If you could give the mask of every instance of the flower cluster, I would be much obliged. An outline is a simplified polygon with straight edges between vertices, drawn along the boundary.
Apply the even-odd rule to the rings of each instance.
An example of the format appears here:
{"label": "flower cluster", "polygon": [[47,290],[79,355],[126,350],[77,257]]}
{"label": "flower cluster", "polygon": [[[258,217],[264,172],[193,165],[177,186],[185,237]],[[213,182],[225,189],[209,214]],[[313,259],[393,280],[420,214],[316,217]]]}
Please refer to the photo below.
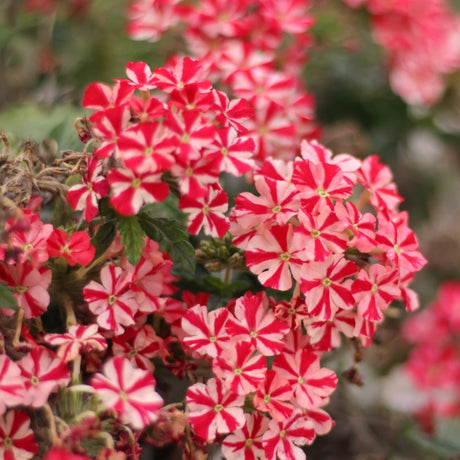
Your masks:
{"label": "flower cluster", "polygon": [[310,0],[239,0],[230,4],[224,0],[201,0],[193,3],[177,0],[132,0],[128,9],[128,35],[134,39],[156,41],[168,30],[178,30],[185,39],[188,53],[200,62],[208,79],[226,87],[233,96],[246,98],[255,109],[255,115],[245,125],[248,133],[256,144],[256,158],[261,159],[268,157],[293,158],[302,139],[316,137],[319,129],[314,122],[314,98],[308,93],[299,77],[308,57],[307,53],[313,42],[308,32],[315,19],[309,14]]}
{"label": "flower cluster", "polygon": [[436,417],[447,418],[458,416],[460,412],[460,396],[458,388],[458,381],[460,374],[460,356],[458,348],[458,335],[460,331],[460,284],[456,281],[449,281],[441,285],[438,295],[434,302],[421,312],[406,321],[403,331],[403,336],[415,346],[411,351],[408,359],[403,368],[411,383],[422,402],[417,406],[416,415],[422,425],[428,432],[432,432],[434,428],[433,422]]}
{"label": "flower cluster", "polygon": [[[85,146],[83,152],[64,152],[56,167],[62,176],[70,176],[67,201],[48,224],[40,213],[40,198],[22,199],[23,207],[5,199],[9,209],[0,244],[0,290],[15,301],[2,309],[0,363],[0,449],[6,458],[113,458],[139,458],[141,440],[160,447],[169,442],[184,443],[184,458],[204,457],[207,444],[220,443],[225,458],[304,459],[302,446],[311,444],[317,435],[327,434],[335,422],[324,409],[338,382],[337,374],[320,363],[325,353],[339,347],[343,336],[368,346],[391,301],[402,300],[409,311],[418,308],[417,296],[408,286],[425,262],[400,201],[391,171],[374,155],[361,161],[346,154],[336,155],[311,137],[318,133],[313,120],[313,101],[298,79],[311,41],[308,31],[313,22],[305,0],[227,1],[134,0],[129,7],[129,33],[136,38],[158,39],[163,32],[181,24],[186,42],[196,58],[174,56],[167,65],[154,69],[144,62],[128,62],[125,76],[111,84],[93,83],[84,91],[83,106],[94,113],[76,124],[79,136]],[[181,399],[168,387],[180,379],[187,388]],[[194,274],[197,254],[203,255],[203,263]],[[242,191],[244,181],[254,192]]]}
{"label": "flower cluster", "polygon": [[371,15],[374,36],[376,41],[385,49],[390,69],[390,82],[395,92],[405,99],[408,103],[418,105],[434,105],[442,95],[445,85],[445,75],[452,72],[460,67],[460,16],[453,13],[445,0],[344,0],[349,6],[356,7],[364,5]]}

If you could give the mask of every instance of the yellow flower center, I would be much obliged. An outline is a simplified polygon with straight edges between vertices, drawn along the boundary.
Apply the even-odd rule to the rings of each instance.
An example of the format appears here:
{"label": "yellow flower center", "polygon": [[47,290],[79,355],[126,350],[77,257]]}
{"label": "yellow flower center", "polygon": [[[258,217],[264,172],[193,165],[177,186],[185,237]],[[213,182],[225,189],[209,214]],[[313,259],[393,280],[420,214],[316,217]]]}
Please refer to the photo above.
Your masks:
{"label": "yellow flower center", "polygon": [[304,384],[305,382],[304,378],[301,376],[299,376],[298,379],[298,383],[300,384]]}
{"label": "yellow flower center", "polygon": [[283,261],[289,261],[291,257],[290,253],[288,252],[284,252],[279,255],[279,258]]}
{"label": "yellow flower center", "polygon": [[233,371],[235,375],[241,375],[242,373],[242,369],[240,368],[235,368]]}
{"label": "yellow flower center", "polygon": [[30,381],[30,382],[32,386],[36,386],[40,383],[39,378],[35,376],[31,376]]}
{"label": "yellow flower center", "polygon": [[10,437],[6,437],[3,441],[4,450],[9,449],[13,446],[13,442],[11,438]]}
{"label": "yellow flower center", "polygon": [[222,411],[224,407],[223,406],[222,404],[216,404],[214,407],[214,412],[217,412],[218,413]]}
{"label": "yellow flower center", "polygon": [[332,284],[332,281],[328,278],[326,278],[322,280],[322,285],[327,288]]}
{"label": "yellow flower center", "polygon": [[209,341],[213,343],[217,341],[217,337],[216,336],[212,336],[208,339],[211,340]]}
{"label": "yellow flower center", "polygon": [[128,396],[126,392],[122,391],[120,391],[119,395],[121,400],[123,401],[127,401],[128,400]]}
{"label": "yellow flower center", "polygon": [[222,155],[226,157],[227,155],[228,157],[229,152],[227,148],[226,147],[222,147],[221,150]]}
{"label": "yellow flower center", "polygon": [[15,287],[16,292],[20,294],[24,294],[28,289],[28,287],[19,285]]}
{"label": "yellow flower center", "polygon": [[279,434],[280,438],[285,438],[286,436],[286,430],[281,430]]}
{"label": "yellow flower center", "polygon": [[274,213],[277,213],[281,211],[282,209],[281,205],[276,205],[270,210]]}
{"label": "yellow flower center", "polygon": [[138,178],[134,178],[132,181],[132,182],[131,186],[136,189],[140,187],[141,183],[141,180]]}
{"label": "yellow flower center", "polygon": [[248,438],[245,442],[245,446],[249,448],[250,447],[253,445],[253,440],[252,438]]}
{"label": "yellow flower center", "polygon": [[252,338],[256,338],[258,335],[256,331],[252,331],[251,330],[250,335]]}
{"label": "yellow flower center", "polygon": [[372,286],[371,291],[372,294],[375,294],[378,290],[378,286],[375,282]]}
{"label": "yellow flower center", "polygon": [[263,399],[263,401],[266,405],[267,404],[270,402],[271,396],[270,394],[266,394]]}
{"label": "yellow flower center", "polygon": [[23,252],[24,251],[25,252],[29,251],[33,249],[33,245],[30,243],[28,243],[26,244],[22,247]]}
{"label": "yellow flower center", "polygon": [[116,296],[112,294],[113,295],[110,295],[108,299],[108,303],[110,306],[114,305],[117,301],[117,296]]}
{"label": "yellow flower center", "polygon": [[320,197],[324,198],[329,196],[329,193],[321,187],[317,189],[316,192]]}
{"label": "yellow flower center", "polygon": [[147,147],[144,151],[144,156],[151,156],[153,153],[153,147]]}
{"label": "yellow flower center", "polygon": [[321,232],[319,230],[315,229],[313,229],[310,234],[312,238],[316,238],[320,236],[321,234]]}

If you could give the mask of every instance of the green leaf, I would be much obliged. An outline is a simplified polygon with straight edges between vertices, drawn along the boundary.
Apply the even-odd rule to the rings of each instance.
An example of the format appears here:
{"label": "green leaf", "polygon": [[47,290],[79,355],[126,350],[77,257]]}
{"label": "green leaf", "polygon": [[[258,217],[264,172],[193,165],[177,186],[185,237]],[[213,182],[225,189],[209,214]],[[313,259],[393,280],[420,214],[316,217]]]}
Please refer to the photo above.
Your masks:
{"label": "green leaf", "polygon": [[144,244],[143,238],[145,234],[139,223],[137,216],[132,216],[126,217],[118,216],[117,219],[122,242],[125,247],[125,254],[129,262],[134,265],[138,263],[141,257]]}
{"label": "green leaf", "polygon": [[13,294],[13,290],[9,287],[3,283],[0,283],[0,309],[10,309],[17,310],[18,306],[17,301]]}
{"label": "green leaf", "polygon": [[196,261],[195,256],[195,251],[193,247],[188,241],[188,234],[185,228],[178,221],[165,218],[156,218],[151,216],[144,212],[139,213],[139,221],[140,225],[149,238],[157,242],[161,250],[168,253],[175,264],[184,269],[193,273],[195,270]]}
{"label": "green leaf", "polygon": [[196,264],[195,254],[195,250],[191,244],[187,241],[179,241],[181,242],[174,243],[171,252],[169,253],[174,263],[185,270],[194,273]]}
{"label": "green leaf", "polygon": [[100,227],[95,235],[91,239],[91,244],[95,247],[96,251],[95,258],[96,258],[103,254],[113,241],[116,235],[116,225],[114,221],[110,221],[105,223]]}

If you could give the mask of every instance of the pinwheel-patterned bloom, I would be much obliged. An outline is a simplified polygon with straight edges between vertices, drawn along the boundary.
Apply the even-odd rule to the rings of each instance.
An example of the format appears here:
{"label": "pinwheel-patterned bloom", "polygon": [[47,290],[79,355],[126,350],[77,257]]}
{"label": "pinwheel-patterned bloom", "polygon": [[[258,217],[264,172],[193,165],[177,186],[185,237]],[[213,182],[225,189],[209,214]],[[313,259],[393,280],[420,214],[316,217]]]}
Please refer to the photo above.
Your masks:
{"label": "pinwheel-patterned bloom", "polygon": [[268,310],[268,299],[263,292],[256,295],[248,294],[236,300],[234,312],[234,317],[230,316],[226,328],[228,334],[236,341],[245,341],[250,343],[262,354],[266,356],[270,356],[278,354],[284,346],[283,338],[289,330],[289,326],[284,322],[276,318],[272,312]]}
{"label": "pinwheel-patterned bloom", "polygon": [[35,408],[41,407],[45,405],[51,393],[57,391],[59,387],[68,385],[70,381],[70,372],[68,366],[56,355],[48,349],[42,346],[34,346],[30,353],[17,362],[20,368],[25,384],[27,392],[22,403]]}
{"label": "pinwheel-patterned bloom", "polygon": [[398,271],[390,267],[385,267],[379,264],[375,264],[369,267],[369,274],[365,270],[361,270],[356,281],[352,284],[352,293],[354,298],[358,304],[358,312],[365,318],[372,321],[380,321],[383,317],[383,311],[388,307],[389,303],[400,295],[400,290],[397,284]]}
{"label": "pinwheel-patterned bloom", "polygon": [[272,227],[261,234],[254,236],[249,243],[245,254],[247,265],[253,273],[257,275],[260,282],[265,286],[284,291],[292,288],[292,275],[295,279],[299,279],[300,271],[302,265],[307,259],[302,246],[302,235],[294,230],[293,225],[281,225]]}
{"label": "pinwheel-patterned bloom", "polygon": [[196,235],[203,228],[206,235],[222,238],[229,228],[229,223],[224,214],[227,210],[228,206],[228,199],[226,193],[222,190],[220,186],[216,184],[212,184],[208,189],[207,194],[203,197],[192,197],[191,194],[182,196],[179,204],[179,208],[188,214],[188,224],[190,233]]}
{"label": "pinwheel-patterned bloom", "polygon": [[21,375],[21,371],[17,364],[5,355],[0,355],[0,415],[4,414],[7,407],[13,407],[22,403],[26,391],[23,377]]}
{"label": "pinwheel-patterned bloom", "polygon": [[[51,282],[52,275],[50,270],[43,267],[37,268],[29,262],[24,263],[19,263],[15,265],[6,265],[0,262],[0,281],[4,282],[15,290],[14,295],[20,308],[24,309],[24,317],[27,319],[34,318],[44,313],[49,305],[50,297],[47,289]],[[10,314],[15,313],[11,310],[2,310],[3,313]]]}
{"label": "pinwheel-patterned bloom", "polygon": [[120,267],[116,267],[112,265],[105,265],[101,271],[101,280],[102,284],[92,281],[83,289],[84,298],[89,303],[89,308],[97,317],[97,323],[104,329],[112,330],[116,336],[124,332],[122,325],[128,326],[134,324],[134,315],[138,309],[138,304],[136,298],[136,293],[128,289],[131,281],[131,274],[125,271]]}
{"label": "pinwheel-patterned bloom", "polygon": [[320,364],[319,357],[314,353],[308,350],[303,349],[297,351],[295,354],[283,353],[276,357],[273,364],[273,369],[277,371],[281,377],[287,379],[293,388],[294,394],[293,400],[303,408],[312,408],[319,407],[323,399],[329,396],[335,389],[338,379],[334,371],[324,368],[320,368]]}
{"label": "pinwheel-patterned bloom", "polygon": [[95,248],[90,242],[90,237],[85,231],[78,231],[73,233],[69,236],[67,233],[60,229],[55,229],[47,241],[49,257],[64,257],[70,266],[73,266],[77,264],[85,266],[91,262],[95,253]]}
{"label": "pinwheel-patterned bloom", "polygon": [[246,422],[241,429],[236,430],[225,438],[222,444],[222,452],[226,459],[256,460],[265,456],[263,448],[262,439],[263,434],[267,431],[269,423],[269,419],[256,412],[250,414],[245,413]]}
{"label": "pinwheel-patterned bloom", "polygon": [[87,160],[87,172],[82,176],[83,183],[71,187],[67,193],[67,200],[74,210],[83,210],[83,217],[87,222],[91,222],[96,216],[98,212],[98,200],[103,197],[107,196],[110,187],[106,179],[102,174],[102,163],[95,158],[89,157]]}
{"label": "pinwheel-patterned bloom", "polygon": [[269,428],[263,436],[263,445],[267,459],[270,460],[280,459],[287,460],[302,460],[306,459],[306,455],[299,446],[313,443],[315,435],[313,424],[303,415],[301,411],[296,411],[289,419],[282,421],[272,420],[269,424]]}
{"label": "pinwheel-patterned bloom", "polygon": [[262,412],[269,412],[270,415],[277,420],[281,421],[290,417],[294,410],[294,406],[288,402],[292,397],[293,391],[291,384],[285,379],[281,378],[275,370],[271,369],[266,372],[265,379],[257,390],[253,401],[255,408]]}
{"label": "pinwheel-patterned bloom", "polygon": [[234,393],[244,395],[253,392],[264,378],[267,369],[266,358],[257,352],[254,354],[255,348],[251,343],[245,342],[237,342],[234,347],[232,346],[222,352],[223,353],[213,360],[213,370],[217,377],[223,380],[228,389]]}
{"label": "pinwheel-patterned bloom", "polygon": [[333,209],[333,199],[346,199],[352,194],[352,190],[349,179],[345,178],[340,168],[336,165],[328,163],[314,163],[308,160],[303,161],[298,161],[295,165],[292,181],[301,193],[302,203],[306,210],[312,213],[316,213],[322,206],[326,205]]}
{"label": "pinwheel-patterned bloom", "polygon": [[187,335],[183,340],[189,347],[203,354],[207,354],[215,358],[229,342],[231,338],[225,330],[225,325],[229,315],[228,309],[222,308],[208,312],[207,306],[197,305],[188,310],[182,321],[182,327]]}
{"label": "pinwheel-patterned bloom", "polygon": [[30,427],[30,419],[27,413],[21,410],[12,410],[2,417],[0,417],[0,458],[7,460],[26,460],[32,458],[38,451],[38,445],[35,439],[33,432]]}
{"label": "pinwheel-patterned bloom", "polygon": [[330,320],[339,309],[351,309],[355,303],[351,293],[351,288],[352,280],[346,278],[355,274],[358,270],[357,266],[352,262],[346,260],[342,255],[331,255],[323,262],[311,262],[303,266],[301,276],[301,288],[305,296],[308,309],[311,314],[318,317],[323,320]]}
{"label": "pinwheel-patterned bloom", "polygon": [[240,407],[244,404],[245,395],[237,395],[228,391],[219,379],[212,378],[208,380],[206,384],[202,383],[197,383],[188,388],[186,397],[189,414],[189,420],[196,434],[203,439],[211,441],[215,439],[217,433],[223,434],[231,432],[243,426],[245,422],[244,410]]}
{"label": "pinwheel-patterned bloom", "polygon": [[121,214],[126,215],[135,215],[144,204],[164,201],[169,194],[169,186],[165,183],[161,181],[161,173],[152,173],[148,171],[143,173],[137,173],[124,167],[123,169],[112,169],[108,175],[108,180],[110,184],[112,196],[109,203]]}
{"label": "pinwheel-patterned bloom", "polygon": [[81,325],[73,325],[69,326],[67,333],[61,334],[50,333],[45,335],[44,339],[51,345],[58,346],[57,355],[65,362],[73,361],[77,356],[83,352],[94,350],[102,351],[107,349],[107,344],[106,340],[102,335],[98,333],[98,328],[97,324],[92,324],[87,326]]}
{"label": "pinwheel-patterned bloom", "polygon": [[154,378],[151,372],[133,367],[128,358],[122,356],[118,356],[110,359],[104,364],[102,370],[103,374],[98,373],[94,375],[90,382],[107,409],[113,409],[116,413],[122,422],[130,425],[137,430],[142,429],[156,421],[158,417],[159,411],[163,404],[163,401],[159,394],[154,390]]}

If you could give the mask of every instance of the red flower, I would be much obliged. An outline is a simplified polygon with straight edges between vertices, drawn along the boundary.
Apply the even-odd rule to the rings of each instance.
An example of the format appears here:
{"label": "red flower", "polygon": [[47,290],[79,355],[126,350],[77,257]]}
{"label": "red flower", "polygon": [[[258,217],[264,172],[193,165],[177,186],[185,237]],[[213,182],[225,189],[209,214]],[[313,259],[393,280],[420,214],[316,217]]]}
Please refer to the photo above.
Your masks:
{"label": "red flower", "polygon": [[73,266],[77,264],[84,266],[88,265],[94,257],[95,249],[90,242],[90,237],[85,231],[78,231],[73,233],[69,236],[67,233],[60,229],[55,229],[48,240],[48,250],[50,257],[64,257],[70,266]]}

